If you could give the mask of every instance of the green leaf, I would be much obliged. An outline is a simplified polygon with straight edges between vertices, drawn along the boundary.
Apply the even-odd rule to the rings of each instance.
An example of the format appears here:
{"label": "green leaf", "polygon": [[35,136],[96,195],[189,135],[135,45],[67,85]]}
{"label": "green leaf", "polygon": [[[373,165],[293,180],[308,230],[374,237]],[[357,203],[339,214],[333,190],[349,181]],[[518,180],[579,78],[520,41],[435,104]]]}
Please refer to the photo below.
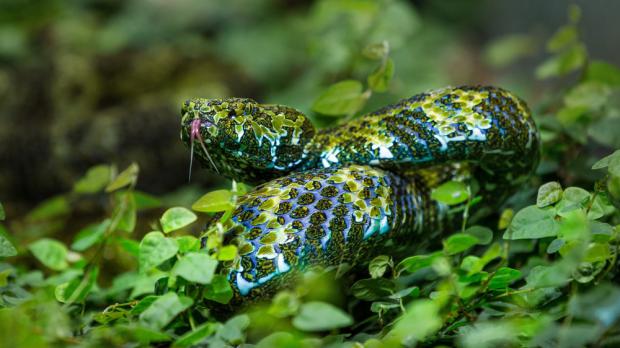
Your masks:
{"label": "green leaf", "polygon": [[248,315],[242,314],[234,317],[230,319],[218,330],[217,335],[219,336],[231,345],[235,346],[239,346],[245,342],[245,336],[244,332],[248,327],[250,323],[250,319]]}
{"label": "green leaf", "polygon": [[4,208],[1,202],[0,203],[0,221],[4,221],[6,218],[6,216]]}
{"label": "green leaf", "polygon": [[[404,346],[414,346],[411,344],[404,344],[407,343],[419,342],[431,335],[441,328],[443,322],[439,313],[440,307],[436,302],[425,299],[413,301],[408,307],[407,310],[396,323],[392,329],[387,334],[384,340],[388,347]],[[424,321],[419,319],[424,317]]]}
{"label": "green leaf", "polygon": [[396,266],[397,274],[405,270],[410,273],[414,273],[424,268],[431,267],[436,260],[443,255],[439,252],[434,253],[426,255],[417,255],[405,258]]}
{"label": "green leaf", "polygon": [[371,311],[374,313],[384,313],[390,310],[390,309],[399,308],[399,306],[397,303],[384,301],[376,301],[371,303]]}
{"label": "green leaf", "polygon": [[218,262],[205,253],[190,252],[180,258],[176,263],[172,271],[172,275],[180,276],[191,282],[203,284],[208,284],[213,278]]}
{"label": "green leaf", "polygon": [[563,49],[576,42],[578,38],[577,29],[575,26],[567,25],[560,28],[552,37],[547,43],[547,50],[550,52],[558,52]]}
{"label": "green leaf", "polygon": [[133,307],[130,311],[132,315],[139,315],[152,305],[159,297],[160,296],[151,295],[143,298],[134,306]]}
{"label": "green leaf", "polygon": [[135,279],[132,285],[132,291],[128,298],[134,299],[146,294],[153,294],[154,292],[157,281],[161,278],[161,274],[143,274],[139,273]]}
{"label": "green leaf", "polygon": [[472,255],[465,256],[461,264],[460,268],[468,272],[468,276],[471,276],[481,272],[488,263],[501,256],[502,250],[501,246],[497,243],[495,243],[489,247],[481,257],[479,257]]}
{"label": "green leaf", "polygon": [[585,75],[585,81],[594,81],[598,82],[603,83],[609,86],[620,86],[620,69],[613,65],[603,61],[593,61],[588,64]]}
{"label": "green leaf", "polygon": [[28,247],[35,257],[42,263],[49,268],[58,271],[65,270],[68,266],[66,259],[67,255],[67,249],[63,243],[53,239],[43,238],[31,243]]}
{"label": "green leaf", "polygon": [[233,296],[233,292],[231,287],[226,276],[220,275],[215,275],[211,281],[210,284],[206,285],[203,293],[203,297],[208,300],[211,300],[219,303],[226,304],[231,300]]}
{"label": "green leaf", "polygon": [[514,210],[509,208],[508,209],[504,209],[501,214],[498,223],[498,229],[501,230],[508,228],[514,217]]}
{"label": "green leaf", "polygon": [[420,296],[420,291],[419,287],[415,286],[411,287],[410,287],[397,291],[388,297],[391,299],[401,299],[406,297],[417,298]]}
{"label": "green leaf", "polygon": [[294,314],[298,311],[300,304],[299,300],[297,295],[290,291],[279,291],[274,297],[268,310],[269,314],[279,318],[284,318],[290,316]]}
{"label": "green leaf", "polygon": [[234,194],[229,190],[217,190],[208,193],[204,195],[200,198],[192,205],[192,209],[196,211],[203,212],[218,212],[227,211],[233,208],[232,199]]}
{"label": "green leaf", "polygon": [[55,290],[55,297],[59,302],[68,303],[83,303],[95,285],[100,270],[95,266],[92,270],[87,273],[86,278],[78,277],[69,282],[58,285]]}
{"label": "green leaf", "polygon": [[466,348],[484,348],[507,347],[517,347],[519,342],[518,333],[527,330],[526,324],[522,321],[517,324],[506,320],[495,320],[485,321],[481,320],[472,325],[467,327],[468,330],[463,330],[463,334],[458,337],[459,347]]}
{"label": "green leaf", "polygon": [[[54,337],[51,335],[65,335],[69,336],[72,333],[68,327],[68,319],[59,309],[57,305],[52,305],[48,302],[40,305],[43,309],[47,309],[52,313],[37,313],[36,307],[32,306],[24,308],[22,306],[18,307],[5,307],[0,310],[0,333],[2,333],[2,346],[13,348],[45,348],[50,347],[49,337]],[[34,310],[35,313],[28,313]],[[37,320],[33,320],[34,316]]]}
{"label": "green leaf", "polygon": [[605,267],[604,262],[596,262],[592,263],[588,262],[582,262],[573,270],[572,274],[572,278],[579,283],[584,284],[591,283],[596,277]]}
{"label": "green leaf", "polygon": [[167,325],[179,314],[191,306],[193,302],[191,298],[184,296],[179,296],[172,291],[161,296],[155,301],[143,312],[139,315],[140,323],[150,328],[158,330],[162,329]]}
{"label": "green leaf", "polygon": [[601,108],[606,104],[608,99],[611,94],[611,89],[606,85],[596,82],[583,82],[571,88],[571,89],[564,97],[564,102],[567,107],[572,108],[584,107],[588,110],[597,110]]}
{"label": "green leaf", "polygon": [[161,346],[161,344],[150,344],[157,342],[166,342],[171,340],[170,335],[162,331],[149,328],[133,323],[129,324],[116,324],[114,327],[116,330],[115,334],[125,338],[131,342],[138,342],[140,346],[144,347]]}
{"label": "green leaf", "polygon": [[367,81],[369,86],[373,91],[378,92],[383,92],[387,91],[390,82],[394,74],[394,64],[391,58],[388,58],[385,63],[379,67],[370,75],[368,77]]}
{"label": "green leaf", "polygon": [[557,214],[564,217],[571,212],[578,209],[584,208],[588,203],[592,195],[587,191],[581,188],[577,187],[569,187],[565,189],[562,199],[556,206]]}
{"label": "green leaf", "polygon": [[587,214],[588,219],[595,220],[605,216],[613,213],[616,210],[610,202],[608,197],[604,194],[599,194],[594,197],[590,209]]}
{"label": "green leaf", "polygon": [[561,185],[557,182],[549,182],[539,187],[536,205],[540,208],[544,208],[545,207],[553,204],[557,202],[561,199],[562,195],[562,189]]}
{"label": "green leaf", "polygon": [[256,344],[255,348],[271,348],[275,347],[282,348],[294,348],[298,347],[309,348],[312,346],[305,343],[302,338],[296,336],[289,332],[279,331],[278,332],[274,332],[263,338]]}
{"label": "green leaf", "polygon": [[83,251],[89,248],[93,245],[99,242],[103,237],[106,231],[110,225],[110,219],[107,219],[99,223],[89,225],[78,232],[70,248],[77,251]]}
{"label": "green leaf", "polygon": [[173,343],[172,348],[182,348],[195,346],[214,334],[217,328],[217,324],[209,322],[207,322],[186,333],[180,337]]}
{"label": "green leaf", "polygon": [[603,283],[592,287],[588,292],[574,296],[570,299],[568,307],[568,312],[573,316],[577,318],[590,320],[599,324],[606,328],[610,328],[620,320],[620,288],[613,284]]}
{"label": "green leaf", "polygon": [[[590,225],[588,221],[584,210],[578,209],[580,210],[574,210],[570,212],[565,215],[564,219],[562,219],[560,224],[560,228],[558,232],[558,236],[562,238],[565,242],[576,241],[583,241],[588,240],[590,236],[589,229]],[[561,253],[566,249],[562,248]]]}
{"label": "green leaf", "polygon": [[563,246],[565,243],[566,242],[562,239],[558,238],[556,239],[554,239],[548,246],[546,252],[549,254],[555,253],[559,251]]}
{"label": "green leaf", "polygon": [[555,212],[551,209],[542,209],[535,206],[528,206],[517,213],[514,217],[508,229],[504,234],[503,238],[512,240],[523,239],[537,239],[556,236],[558,232],[559,226],[555,218]]}
{"label": "green leaf", "polygon": [[375,278],[373,279],[363,279],[355,282],[351,288],[352,293],[356,298],[361,299],[367,301],[374,301],[381,298],[387,297],[394,293],[394,290],[396,286],[394,282],[390,280],[383,278]]}
{"label": "green leaf", "polygon": [[14,270],[9,268],[2,271],[0,271],[0,288],[2,287],[6,287],[8,283],[8,278],[14,271]]}
{"label": "green leaf", "polygon": [[135,200],[136,210],[144,210],[148,209],[157,208],[161,206],[162,204],[160,199],[154,196],[144,192],[133,190],[133,195]]}
{"label": "green leaf", "polygon": [[536,50],[535,40],[531,36],[518,34],[504,36],[492,42],[486,48],[484,54],[485,60],[491,65],[499,68],[507,66],[521,58],[534,54]]}
{"label": "green leaf", "polygon": [[112,281],[112,285],[104,290],[105,294],[112,297],[117,295],[124,291],[132,289],[136,282],[139,277],[137,273],[132,271],[128,271],[130,272],[125,272],[117,275]]}
{"label": "green leaf", "polygon": [[217,259],[220,261],[230,261],[234,260],[238,253],[237,246],[233,245],[227,245],[220,248],[217,255]]}
{"label": "green leaf", "polygon": [[387,40],[380,43],[376,43],[368,45],[363,49],[362,54],[366,57],[373,60],[377,60],[382,59],[388,55],[389,51],[389,46]]}
{"label": "green leaf", "polygon": [[620,113],[616,114],[610,112],[610,114],[602,117],[594,121],[587,129],[587,134],[591,139],[600,144],[613,148],[620,148],[620,127],[616,127],[620,122]]}
{"label": "green leaf", "polygon": [[299,330],[312,332],[332,330],[349,326],[353,324],[353,320],[347,313],[336,307],[328,303],[322,302],[309,302],[302,305],[299,314],[292,319],[293,326]]}
{"label": "green leaf", "polygon": [[105,190],[107,192],[112,192],[121,188],[125,187],[129,185],[135,185],[139,171],[139,167],[136,163],[132,163],[131,165],[122,172],[111,182],[107,186]]}
{"label": "green leaf", "polygon": [[121,195],[119,199],[124,201],[123,203],[119,203],[116,210],[115,210],[114,214],[122,214],[118,221],[118,224],[115,226],[120,230],[129,233],[133,232],[136,227],[137,212],[136,205],[136,201],[134,198],[132,191],[128,191]]}
{"label": "green leaf", "polygon": [[526,284],[525,288],[534,288],[534,289],[550,287],[557,287],[562,286],[569,282],[572,269],[568,267],[568,263],[561,261],[550,266],[537,266],[531,269],[526,278]]}
{"label": "green leaf", "polygon": [[379,255],[372,260],[369,264],[369,272],[372,278],[378,278],[382,277],[391,262],[391,258],[386,255]]}
{"label": "green leaf", "polygon": [[175,256],[178,250],[178,246],[175,240],[171,238],[166,238],[160,231],[154,231],[146,234],[141,241],[139,249],[139,263],[141,272],[146,272],[174,256]]}
{"label": "green leaf", "polygon": [[[589,112],[589,108],[586,106],[576,106],[574,107],[564,106],[556,113],[556,118],[560,123],[566,127],[574,126],[579,124],[583,120],[588,118]],[[568,134],[580,143],[585,143],[587,134],[583,132],[574,134],[572,133]],[[567,128],[568,132],[572,128]]]}
{"label": "green leaf", "polygon": [[474,246],[479,242],[478,238],[468,234],[462,233],[458,233],[452,235],[447,239],[443,241],[443,249],[448,255],[452,255],[457,254],[466,250]]}
{"label": "green leaf", "polygon": [[194,213],[187,209],[183,207],[174,207],[167,210],[162,216],[160,220],[164,232],[167,233],[180,229],[196,221],[197,217]]}
{"label": "green leaf", "polygon": [[116,241],[121,248],[128,253],[133,256],[137,258],[139,258],[139,249],[140,243],[137,241],[132,239],[124,238],[120,238],[116,239]]}
{"label": "green leaf", "polygon": [[582,13],[581,9],[578,5],[574,4],[570,4],[568,8],[568,18],[571,24],[575,25],[578,24],[581,19]]}
{"label": "green leaf", "polygon": [[620,176],[620,156],[616,157],[615,157],[610,160],[608,168],[608,172],[613,176]]}
{"label": "green leaf", "polygon": [[587,248],[583,260],[585,262],[600,262],[605,261],[611,257],[610,247],[608,243],[590,243]]}
{"label": "green leaf", "polygon": [[84,194],[90,194],[98,192],[102,190],[108,183],[110,179],[111,171],[110,167],[107,165],[97,165],[89,169],[85,175],[74,184],[73,191]]}
{"label": "green leaf", "polygon": [[620,209],[620,176],[610,176],[607,181],[606,185],[607,193],[610,199],[610,200],[614,205],[615,206]]}
{"label": "green leaf", "polygon": [[72,281],[74,279],[83,275],[83,269],[68,268],[58,274],[52,276],[45,279],[45,285],[49,285],[56,286],[66,282]]}
{"label": "green leaf", "polygon": [[591,196],[591,195],[588,191],[578,187],[569,187],[564,191],[563,200],[573,203],[582,205],[588,202]]}
{"label": "green leaf", "polygon": [[547,60],[540,65],[536,70],[536,76],[541,79],[545,79],[551,77],[564,75],[577,69],[582,67],[585,63],[587,58],[587,52],[585,48],[582,44],[577,44],[562,53]]}
{"label": "green leaf", "polygon": [[17,255],[17,251],[11,242],[6,237],[4,234],[0,233],[0,257],[11,257]]}
{"label": "green leaf", "polygon": [[490,243],[493,239],[493,231],[487,227],[475,225],[466,229],[464,233],[470,235],[474,237],[478,240],[477,244],[486,245]]}
{"label": "green leaf", "polygon": [[65,215],[70,212],[70,208],[68,200],[65,196],[56,196],[45,201],[40,204],[36,207],[28,214],[27,219],[30,220],[42,220],[49,219]]}
{"label": "green leaf", "polygon": [[332,85],[323,92],[317,99],[312,106],[312,110],[319,113],[330,116],[336,116],[353,114],[361,109],[368,97],[363,92],[363,86],[359,81],[353,80],[345,80]]}
{"label": "green leaf", "polygon": [[488,288],[492,290],[503,290],[507,289],[510,284],[520,278],[522,274],[519,270],[506,267],[500,267],[495,273],[491,279],[488,284]]}
{"label": "green leaf", "polygon": [[598,221],[590,221],[588,222],[592,237],[592,241],[597,242],[604,242],[602,243],[608,242],[611,240],[614,233],[614,227],[607,223],[603,223]]}
{"label": "green leaf", "polygon": [[187,235],[183,236],[175,237],[175,239],[179,247],[179,252],[182,253],[186,253],[194,251],[198,251],[200,248],[200,240],[199,240],[195,237],[190,235]]}
{"label": "green leaf", "polygon": [[453,205],[461,203],[466,201],[469,197],[469,193],[468,188],[464,183],[457,181],[449,181],[432,190],[431,198],[448,205]]}

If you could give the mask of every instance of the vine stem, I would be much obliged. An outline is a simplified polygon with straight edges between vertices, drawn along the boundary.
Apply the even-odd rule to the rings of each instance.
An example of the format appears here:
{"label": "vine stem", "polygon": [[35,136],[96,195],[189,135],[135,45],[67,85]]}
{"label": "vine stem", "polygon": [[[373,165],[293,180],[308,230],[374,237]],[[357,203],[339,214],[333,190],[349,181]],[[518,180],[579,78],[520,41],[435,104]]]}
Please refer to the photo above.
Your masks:
{"label": "vine stem", "polygon": [[[78,286],[71,294],[71,295],[64,304],[62,308],[66,308],[73,303],[88,284],[89,278],[93,269],[97,264],[106,247],[108,238],[103,238],[103,241],[99,245],[95,253],[88,262],[82,280]],[[126,195],[120,203],[118,213],[114,215],[114,219],[109,224],[104,233],[106,237],[113,233],[120,222],[120,220],[127,208],[128,203]],[[132,192],[135,186],[135,179],[130,185],[128,191]]]}
{"label": "vine stem", "polygon": [[526,288],[528,289],[523,289],[511,291],[498,295],[492,299],[496,299],[514,295],[518,294],[527,293],[537,290],[536,288]]}
{"label": "vine stem", "polygon": [[471,194],[471,187],[469,184],[467,187],[468,198],[463,212],[463,218],[461,228],[461,232],[463,232],[464,233],[466,228],[469,216],[469,210],[471,203],[472,199]]}

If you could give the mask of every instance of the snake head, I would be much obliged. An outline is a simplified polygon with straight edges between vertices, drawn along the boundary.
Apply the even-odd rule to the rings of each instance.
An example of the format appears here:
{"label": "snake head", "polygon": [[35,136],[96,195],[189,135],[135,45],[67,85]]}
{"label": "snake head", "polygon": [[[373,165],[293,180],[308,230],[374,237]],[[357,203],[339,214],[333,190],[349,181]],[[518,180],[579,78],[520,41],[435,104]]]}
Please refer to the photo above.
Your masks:
{"label": "snake head", "polygon": [[[181,138],[205,167],[215,171],[229,178],[250,183],[260,183],[283,175],[301,166],[307,155],[305,148],[314,136],[315,130],[309,120],[300,112],[292,108],[276,105],[264,105],[247,98],[208,99],[197,98],[186,101],[182,107],[182,122]],[[197,141],[200,146],[195,146]]]}

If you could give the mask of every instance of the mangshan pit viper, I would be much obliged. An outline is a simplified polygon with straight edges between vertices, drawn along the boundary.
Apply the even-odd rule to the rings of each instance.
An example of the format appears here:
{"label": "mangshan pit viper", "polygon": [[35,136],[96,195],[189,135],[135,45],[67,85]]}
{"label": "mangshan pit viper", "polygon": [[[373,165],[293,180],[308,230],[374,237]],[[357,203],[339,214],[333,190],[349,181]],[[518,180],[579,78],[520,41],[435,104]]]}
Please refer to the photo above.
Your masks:
{"label": "mangshan pit viper", "polygon": [[301,112],[287,106],[261,104],[246,98],[210,99],[190,99],[183,104],[181,138],[203,165],[229,178],[258,185],[254,190],[238,198],[231,217],[224,222],[225,241],[238,247],[239,255],[234,261],[226,263],[220,271],[226,274],[234,294],[228,306],[234,308],[266,298],[290,283],[295,275],[313,266],[357,265],[382,252],[427,245],[455,225],[447,206],[430,198],[433,188],[447,181],[458,180],[477,184],[477,193],[482,199],[476,210],[482,212],[498,206],[529,177],[537,165],[539,157],[539,137],[535,124],[525,103],[509,92],[500,88],[463,86],[421,93],[335,127],[317,130]]}

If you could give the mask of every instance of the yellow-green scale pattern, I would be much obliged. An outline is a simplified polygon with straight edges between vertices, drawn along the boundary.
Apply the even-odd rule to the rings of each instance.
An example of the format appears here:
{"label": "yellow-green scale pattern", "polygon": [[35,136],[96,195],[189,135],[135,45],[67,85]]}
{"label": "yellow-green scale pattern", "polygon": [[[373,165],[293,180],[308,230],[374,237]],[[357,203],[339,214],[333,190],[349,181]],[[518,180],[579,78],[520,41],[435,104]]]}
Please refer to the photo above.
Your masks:
{"label": "yellow-green scale pattern", "polygon": [[200,119],[200,133],[206,148],[194,147],[196,156],[207,169],[215,165],[220,173],[230,178],[258,184],[255,190],[239,198],[231,218],[226,223],[226,242],[238,245],[239,257],[222,268],[235,292],[230,308],[263,299],[291,282],[299,272],[314,266],[334,266],[345,263],[355,266],[368,260],[386,245],[414,246],[438,239],[452,222],[445,206],[431,199],[430,194],[433,188],[448,180],[476,181],[482,200],[479,211],[497,206],[531,175],[538,162],[539,140],[537,129],[525,103],[507,91],[494,87],[469,87],[465,86],[422,93],[333,128],[316,130],[302,113],[286,106],[260,104],[250,99],[191,99],[184,104],[181,137],[188,146],[191,141],[191,123]]}

